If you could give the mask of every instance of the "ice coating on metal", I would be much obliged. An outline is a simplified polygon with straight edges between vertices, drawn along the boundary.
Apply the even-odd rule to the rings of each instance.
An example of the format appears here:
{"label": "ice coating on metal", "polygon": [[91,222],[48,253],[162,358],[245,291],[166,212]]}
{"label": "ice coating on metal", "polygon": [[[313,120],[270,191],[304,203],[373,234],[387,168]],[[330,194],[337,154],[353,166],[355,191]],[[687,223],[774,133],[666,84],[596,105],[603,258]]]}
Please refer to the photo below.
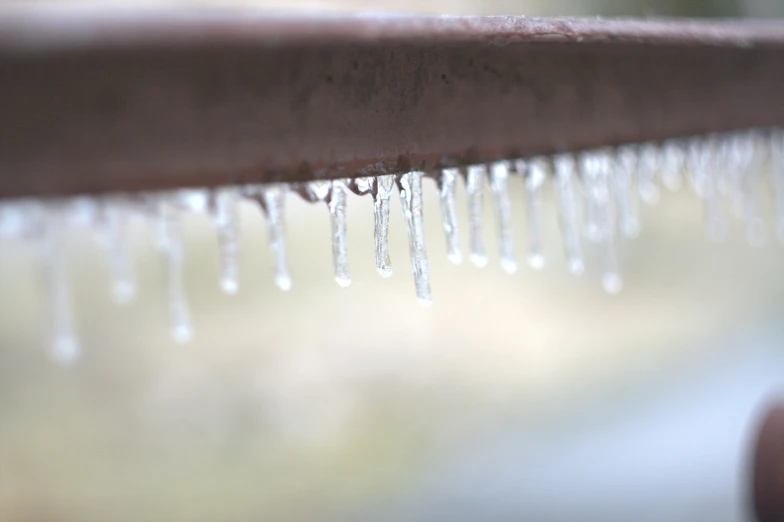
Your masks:
{"label": "ice coating on metal", "polygon": [[422,180],[424,173],[417,171],[413,171],[401,176],[398,181],[401,202],[406,225],[413,274],[418,301],[424,306],[432,305],[432,297],[429,278],[429,271],[424,231],[422,200]]}
{"label": "ice coating on metal", "polygon": [[340,179],[331,182],[327,202],[330,214],[333,263],[334,275],[335,279],[339,286],[344,287],[348,287],[351,283],[351,279],[348,262],[346,230],[347,226],[346,217],[346,204],[348,189],[348,180]]}
{"label": "ice coating on metal", "polygon": [[564,248],[570,272],[575,275],[581,275],[584,271],[584,263],[580,235],[578,199],[575,186],[577,174],[576,160],[572,154],[565,153],[554,157],[554,175],[556,203]]}
{"label": "ice coating on metal", "polygon": [[214,190],[212,194],[211,216],[213,225],[216,231],[219,253],[219,281],[221,289],[227,294],[237,294],[239,283],[239,227],[238,206],[240,198],[239,190],[232,187],[222,187]]}
{"label": "ice coating on metal", "polygon": [[472,262],[479,267],[483,267],[487,265],[487,257],[483,240],[483,188],[484,180],[487,174],[487,169],[485,165],[472,165],[467,167],[466,182],[466,190],[468,198],[469,223],[470,223],[469,233],[471,257]]}
{"label": "ice coating on metal", "polygon": [[447,258],[454,264],[459,265],[462,261],[462,251],[459,238],[459,226],[457,214],[456,191],[456,186],[459,175],[459,169],[455,168],[447,168],[442,170],[438,180],[439,197],[442,225],[443,230],[446,238],[447,248]]}
{"label": "ice coating on metal", "polygon": [[[377,270],[382,277],[390,277],[392,273],[392,267],[389,252],[388,235],[389,229],[390,199],[395,183],[395,175],[383,175],[375,179],[369,190],[372,190],[374,206],[374,236],[375,258],[376,266]],[[372,189],[375,184],[375,190]]]}

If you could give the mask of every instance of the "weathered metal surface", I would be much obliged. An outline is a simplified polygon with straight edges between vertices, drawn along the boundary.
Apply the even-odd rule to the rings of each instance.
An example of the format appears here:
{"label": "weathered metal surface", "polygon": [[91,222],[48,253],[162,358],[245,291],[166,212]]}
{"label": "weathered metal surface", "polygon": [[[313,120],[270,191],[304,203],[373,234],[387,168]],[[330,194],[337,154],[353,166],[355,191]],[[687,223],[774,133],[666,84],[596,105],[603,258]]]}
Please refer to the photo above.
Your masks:
{"label": "weathered metal surface", "polygon": [[245,11],[121,11],[81,13],[25,9],[0,13],[0,197],[86,193],[279,180],[304,180],[320,176],[353,176],[364,169],[397,173],[418,164],[430,169],[444,163],[460,163],[784,123],[784,27],[744,22],[543,20],[509,17],[473,18],[353,16],[303,17],[261,15]]}

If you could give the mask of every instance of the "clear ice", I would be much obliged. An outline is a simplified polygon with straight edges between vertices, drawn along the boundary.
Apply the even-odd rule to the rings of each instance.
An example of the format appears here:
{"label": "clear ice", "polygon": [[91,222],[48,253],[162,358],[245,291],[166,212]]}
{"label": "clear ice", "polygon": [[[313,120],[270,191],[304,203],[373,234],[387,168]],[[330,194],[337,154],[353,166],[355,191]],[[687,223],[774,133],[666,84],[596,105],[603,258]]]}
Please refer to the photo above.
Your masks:
{"label": "clear ice", "polygon": [[[457,211],[457,180],[465,172],[469,220],[470,259],[480,267],[488,263],[483,241],[483,184],[488,176],[497,224],[501,265],[508,273],[516,271],[509,183],[523,182],[529,243],[527,260],[534,269],[543,266],[541,212],[544,183],[552,183],[564,251],[570,272],[577,275],[584,273],[583,236],[597,247],[603,289],[615,294],[623,287],[619,266],[619,238],[635,238],[640,232],[639,200],[651,204],[660,198],[659,182],[666,190],[678,190],[687,181],[701,202],[708,237],[717,242],[728,236],[731,216],[742,221],[747,242],[760,246],[768,236],[766,189],[773,198],[775,235],[784,242],[784,129],[754,129],[745,131],[674,139],[659,143],[630,144],[581,152],[496,161],[488,167],[482,164],[442,169],[437,176],[441,221],[450,262],[459,263],[462,258]],[[148,217],[154,228],[156,243],[165,261],[172,337],[184,343],[193,335],[183,279],[184,257],[181,218],[187,212],[209,213],[219,244],[219,286],[230,295],[238,290],[239,232],[238,206],[243,196],[258,201],[266,217],[277,285],[284,290],[292,286],[286,263],[284,205],[287,192],[294,192],[311,202],[325,202],[329,208],[335,280],[342,286],[350,285],[346,240],[346,207],[348,191],[373,196],[375,266],[385,278],[392,272],[388,243],[390,199],[397,183],[404,214],[417,299],[425,305],[432,303],[423,225],[422,190],[423,171],[415,171],[400,175],[365,176],[350,180],[345,173],[330,181],[337,171],[324,171],[321,179],[301,184],[259,184],[211,189],[193,188],[164,192],[73,197],[56,200],[25,199],[0,201],[0,240],[33,239],[40,244],[51,315],[51,358],[66,363],[78,358],[81,347],[76,335],[64,253],[69,227],[90,227],[109,261],[113,299],[120,304],[130,301],[137,291],[129,237],[129,222],[137,216]],[[509,176],[512,167],[520,176]]]}
{"label": "clear ice", "polygon": [[432,305],[432,297],[429,279],[429,271],[424,232],[422,201],[422,180],[424,173],[417,171],[413,171],[401,176],[398,181],[401,202],[406,225],[413,274],[418,301],[424,306]]}
{"label": "clear ice", "polygon": [[442,170],[438,180],[438,185],[442,225],[443,230],[446,238],[448,260],[457,265],[462,262],[462,252],[459,237],[459,227],[457,214],[456,193],[456,186],[460,171],[456,168],[446,168]]}
{"label": "clear ice", "polygon": [[468,200],[469,220],[470,226],[469,235],[471,251],[471,259],[474,264],[479,267],[483,267],[487,265],[487,257],[483,241],[483,183],[487,173],[487,169],[485,165],[472,165],[467,168],[466,181],[466,189]]}
{"label": "clear ice", "polygon": [[508,161],[497,161],[492,164],[490,170],[490,185],[494,200],[498,232],[498,237],[501,265],[502,269],[511,275],[517,271],[517,262],[514,254],[512,220],[511,213],[511,205],[508,187],[510,165]]}
{"label": "clear ice", "polygon": [[346,219],[346,202],[348,190],[348,180],[339,179],[331,182],[329,195],[327,197],[327,202],[330,214],[331,222],[332,246],[334,277],[339,286],[344,287],[348,287],[351,283],[351,279],[348,262],[346,230],[347,226]]}

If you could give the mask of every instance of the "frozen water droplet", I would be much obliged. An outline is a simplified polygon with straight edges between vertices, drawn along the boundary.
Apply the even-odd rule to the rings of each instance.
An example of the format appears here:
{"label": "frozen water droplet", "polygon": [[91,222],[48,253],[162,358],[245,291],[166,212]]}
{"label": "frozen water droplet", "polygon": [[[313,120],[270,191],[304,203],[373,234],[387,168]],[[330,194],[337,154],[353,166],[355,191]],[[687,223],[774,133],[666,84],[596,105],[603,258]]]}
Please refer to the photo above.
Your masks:
{"label": "frozen water droplet", "polygon": [[213,225],[216,231],[219,251],[219,283],[223,292],[229,294],[236,294],[238,290],[239,232],[238,224],[239,220],[237,211],[240,195],[238,189],[226,187],[213,190],[211,210]]}
{"label": "frozen water droplet", "polygon": [[284,209],[287,186],[283,184],[270,184],[263,186],[261,191],[263,206],[268,222],[269,236],[269,246],[274,256],[275,268],[275,283],[280,289],[285,291],[291,289],[292,281],[288,271],[285,241],[285,224]]}
{"label": "frozen water droplet", "polygon": [[374,240],[376,268],[380,275],[385,278],[392,276],[392,267],[389,252],[388,237],[389,225],[390,199],[395,182],[395,175],[382,175],[375,179],[376,189],[373,194],[374,206]]}
{"label": "frozen water droplet", "polygon": [[541,189],[550,174],[550,164],[548,159],[543,157],[536,157],[527,162],[523,160],[517,160],[516,169],[523,177],[524,181],[527,221],[528,225],[529,245],[527,257],[527,261],[530,267],[537,270],[543,268],[545,261],[542,248],[542,238],[540,218],[541,212]]}
{"label": "frozen water droplet", "polygon": [[660,195],[659,190],[655,182],[655,177],[660,168],[661,160],[661,155],[658,146],[652,143],[647,143],[640,146],[639,155],[639,162],[637,170],[637,175],[638,189],[641,200],[647,204],[652,205],[658,203]]}
{"label": "frozen water droplet", "polygon": [[467,168],[466,189],[468,198],[470,233],[471,259],[474,264],[479,267],[483,267],[487,265],[487,257],[483,242],[483,185],[484,179],[487,173],[487,169],[485,165],[472,165]]}
{"label": "frozen water droplet", "polygon": [[107,239],[106,246],[109,254],[112,283],[112,295],[115,302],[119,304],[129,303],[135,296],[136,290],[131,253],[128,242],[128,211],[120,200],[108,200],[105,207],[105,222]]}
{"label": "frozen water droplet", "polygon": [[158,205],[158,222],[159,246],[165,258],[168,283],[169,304],[172,338],[177,342],[186,342],[191,338],[192,330],[190,319],[190,313],[184,288],[184,253],[180,217],[176,206],[176,200],[162,195]]}
{"label": "frozen water droplet", "polygon": [[190,212],[207,212],[209,205],[210,195],[208,190],[199,188],[200,189],[179,189],[173,193],[173,202],[179,209]]}
{"label": "frozen water droplet", "polygon": [[45,267],[47,287],[51,308],[51,335],[50,356],[57,362],[66,364],[74,361],[80,356],[80,345],[75,333],[72,307],[64,249],[65,235],[63,228],[64,222],[62,207],[52,205],[46,211],[46,224],[43,238],[42,251]]}
{"label": "frozen water droplet", "polygon": [[438,180],[440,206],[443,231],[446,237],[447,247],[447,255],[449,260],[456,265],[462,263],[462,253],[459,238],[459,228],[456,204],[456,185],[459,174],[459,170],[455,168],[447,168],[442,170],[441,174]]}
{"label": "frozen water droplet", "polygon": [[331,182],[328,180],[315,180],[308,182],[305,186],[305,191],[308,200],[313,202],[322,201],[326,201],[329,195],[331,187]]}
{"label": "frozen water droplet", "polygon": [[371,176],[362,177],[356,178],[352,181],[354,187],[357,193],[361,195],[371,193],[373,189],[375,181],[375,178]]}
{"label": "frozen water droplet", "polygon": [[575,192],[576,163],[573,154],[559,154],[554,159],[554,175],[556,200],[560,226],[568,265],[573,275],[583,274],[584,268],[578,221],[578,202]]}
{"label": "frozen water droplet", "polygon": [[412,269],[418,301],[424,306],[429,306],[432,300],[429,278],[429,272],[424,233],[422,202],[422,180],[424,173],[417,171],[413,171],[401,176],[398,181],[401,202],[406,223]]}
{"label": "frozen water droplet", "polygon": [[331,187],[327,201],[331,218],[332,246],[334,275],[335,279],[339,286],[344,287],[348,287],[351,282],[348,260],[346,234],[346,212],[347,186],[347,180],[335,180],[331,182]]}
{"label": "frozen water droplet", "polygon": [[607,272],[602,275],[602,287],[607,293],[615,295],[621,292],[623,288],[623,281],[620,275],[616,273],[611,272]]}
{"label": "frozen water droplet", "polygon": [[509,161],[499,161],[491,164],[490,177],[490,183],[495,205],[501,265],[502,269],[511,275],[517,271],[517,262],[514,255],[513,234],[511,212],[511,206],[508,188],[509,168]]}
{"label": "frozen water droplet", "polygon": [[640,225],[636,199],[632,198],[632,180],[635,174],[635,168],[637,157],[635,148],[626,146],[618,149],[615,156],[609,181],[618,213],[621,231],[626,237],[634,238],[640,234]]}
{"label": "frozen water droplet", "polygon": [[662,150],[662,157],[661,174],[662,184],[669,190],[674,192],[680,189],[683,183],[683,171],[686,163],[687,155],[687,150],[684,143],[678,140],[670,140],[664,143]]}

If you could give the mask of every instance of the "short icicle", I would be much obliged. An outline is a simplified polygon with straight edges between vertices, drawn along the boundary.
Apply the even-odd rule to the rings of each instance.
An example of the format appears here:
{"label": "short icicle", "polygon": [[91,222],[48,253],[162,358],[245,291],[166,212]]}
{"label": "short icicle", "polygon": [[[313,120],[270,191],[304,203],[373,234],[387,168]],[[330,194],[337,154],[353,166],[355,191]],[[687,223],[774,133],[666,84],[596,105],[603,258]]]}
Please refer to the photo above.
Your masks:
{"label": "short icicle", "polygon": [[632,238],[639,236],[640,230],[640,223],[636,198],[633,197],[633,177],[635,176],[637,160],[637,148],[626,146],[618,149],[615,154],[612,164],[612,170],[609,181],[619,218],[620,228],[625,237]]}
{"label": "short icicle", "polygon": [[239,201],[239,193],[237,189],[225,187],[214,190],[211,209],[213,225],[216,231],[219,251],[219,281],[222,291],[227,294],[236,294],[238,290],[239,271],[238,267],[239,257],[239,221],[237,208]]}
{"label": "short icicle", "polygon": [[190,320],[190,313],[184,288],[184,251],[180,217],[178,210],[170,199],[163,196],[158,204],[158,233],[159,247],[165,257],[168,282],[169,303],[172,338],[177,342],[184,343],[189,341],[192,336],[192,328]]}
{"label": "short icicle", "polygon": [[518,267],[514,252],[513,230],[512,226],[511,205],[508,186],[510,165],[508,161],[497,161],[492,164],[490,170],[490,184],[494,202],[497,225],[501,265],[502,269],[510,274],[516,273]]}
{"label": "short icicle", "polygon": [[132,301],[136,294],[136,288],[131,251],[129,243],[128,229],[130,213],[124,202],[116,200],[109,200],[105,207],[106,246],[109,258],[112,283],[111,284],[111,292],[114,301],[119,304],[126,304]]}
{"label": "short icicle", "polygon": [[343,179],[340,179],[331,181],[329,195],[326,197],[331,219],[331,228],[333,263],[334,273],[335,279],[339,286],[344,287],[348,287],[351,283],[351,279],[348,262],[346,229],[347,227],[346,204],[348,188],[348,181]]}
{"label": "short icicle", "polygon": [[459,169],[455,168],[446,168],[442,170],[438,180],[438,185],[442,225],[443,230],[446,238],[447,248],[447,256],[450,262],[458,266],[462,261],[462,251],[460,246],[459,233],[459,226],[457,214],[456,197],[456,186],[459,175]]}
{"label": "short icicle", "polygon": [[274,257],[274,280],[279,289],[286,291],[292,287],[292,280],[288,272],[286,247],[285,242],[285,197],[288,189],[285,184],[268,184],[261,188],[262,205],[268,222],[269,245]]}
{"label": "short icicle", "polygon": [[66,364],[72,363],[80,356],[81,347],[75,332],[72,304],[65,261],[66,255],[64,249],[65,236],[63,228],[63,214],[58,207],[53,205],[46,209],[45,231],[43,236],[42,253],[45,266],[46,283],[51,309],[51,334],[50,355],[53,360],[59,363]]}
{"label": "short icicle", "polygon": [[483,240],[483,187],[484,179],[487,174],[487,169],[485,165],[472,165],[467,168],[466,189],[468,198],[470,233],[471,261],[478,267],[483,267],[487,265],[487,257]]}
{"label": "short icicle", "polygon": [[780,241],[784,242],[784,132],[780,131],[774,131],[769,135],[770,145],[769,143],[770,173],[774,189],[775,205],[775,215],[777,235]]}
{"label": "short icicle", "polygon": [[432,305],[432,297],[429,279],[429,271],[424,232],[422,201],[422,180],[424,173],[419,171],[413,171],[401,176],[398,180],[398,184],[400,191],[400,197],[406,224],[412,268],[418,301],[424,306]]}
{"label": "short icicle", "polygon": [[545,260],[543,252],[541,222],[541,190],[550,173],[550,164],[547,158],[539,156],[528,161],[518,160],[516,166],[517,171],[523,176],[526,198],[526,206],[529,240],[529,246],[527,260],[530,267],[538,270],[544,267]]}
{"label": "short icicle", "polygon": [[637,168],[637,183],[640,199],[645,203],[649,205],[653,205],[657,204],[660,198],[659,190],[655,182],[656,175],[661,167],[661,153],[657,144],[651,143],[645,143],[640,146],[639,151],[639,160]]}
{"label": "short icicle", "polygon": [[682,140],[669,140],[663,144],[662,149],[661,179],[664,186],[669,191],[674,192],[680,189],[683,183],[683,172],[686,164],[687,156],[687,148]]}
{"label": "short icicle", "polygon": [[372,194],[374,205],[374,235],[375,257],[376,267],[379,274],[384,278],[392,276],[392,269],[389,251],[388,236],[389,228],[390,200],[395,182],[395,175],[383,175],[375,178]]}
{"label": "short icicle", "polygon": [[555,193],[565,252],[569,269],[573,275],[580,275],[584,272],[585,266],[582,253],[578,216],[578,200],[575,192],[576,162],[573,154],[560,154],[554,157],[554,169]]}

